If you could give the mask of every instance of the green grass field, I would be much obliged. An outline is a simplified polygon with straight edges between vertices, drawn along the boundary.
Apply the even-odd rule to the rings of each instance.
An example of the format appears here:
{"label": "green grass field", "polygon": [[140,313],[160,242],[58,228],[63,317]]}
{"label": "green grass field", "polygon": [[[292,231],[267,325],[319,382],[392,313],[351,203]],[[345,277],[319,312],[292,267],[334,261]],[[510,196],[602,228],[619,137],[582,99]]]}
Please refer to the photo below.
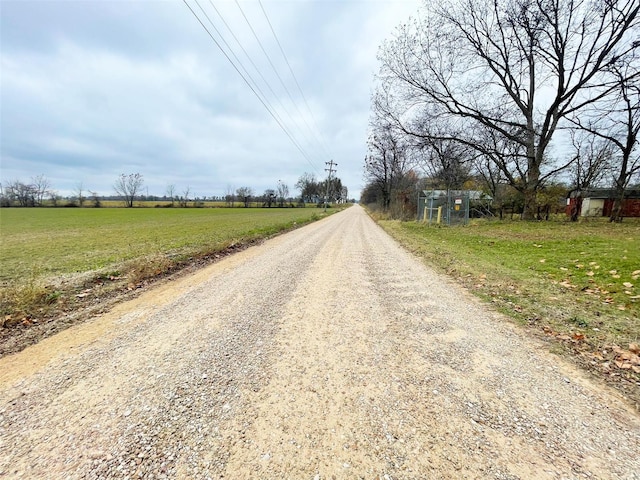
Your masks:
{"label": "green grass field", "polygon": [[597,220],[580,223],[561,222],[477,221],[466,227],[430,227],[414,222],[380,221],[381,225],[398,240],[429,263],[460,279],[476,293],[520,321],[539,326],[558,334],[580,339],[582,335],[596,347],[613,343],[625,346],[640,339],[640,221],[627,218],[622,224],[613,224]]}
{"label": "green grass field", "polygon": [[173,271],[190,263],[232,247],[252,242],[315,220],[339,209],[333,208],[326,214],[317,208],[132,208],[9,208],[0,210],[0,325],[9,326],[19,323],[27,325],[54,317],[60,312],[71,311],[84,302],[86,295],[98,299],[118,291],[133,289],[147,281]]}
{"label": "green grass field", "polygon": [[34,277],[44,278],[116,267],[122,262],[149,255],[160,254],[182,257],[221,250],[230,244],[264,237],[318,217],[322,212],[318,209],[183,209],[121,208],[83,209],[12,208],[0,210],[0,282],[5,285],[23,282]]}

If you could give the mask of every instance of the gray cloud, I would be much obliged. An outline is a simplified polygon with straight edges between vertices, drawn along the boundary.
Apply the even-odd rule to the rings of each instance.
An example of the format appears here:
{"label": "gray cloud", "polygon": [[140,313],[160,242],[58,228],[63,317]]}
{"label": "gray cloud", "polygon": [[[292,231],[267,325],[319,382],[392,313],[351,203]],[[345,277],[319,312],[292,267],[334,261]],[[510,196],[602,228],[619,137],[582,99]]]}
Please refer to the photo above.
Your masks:
{"label": "gray cloud", "polygon": [[[339,164],[338,175],[356,197],[362,185],[361,163],[364,156],[372,74],[378,69],[375,56],[379,43],[417,7],[417,2],[264,2],[265,7],[314,114],[308,113],[257,2],[240,2],[288,88],[297,108],[285,93],[234,2],[214,2],[276,93],[278,100],[263,86],[275,110],[309,157],[305,159],[218,50],[182,2],[138,1],[88,2],[46,1],[3,1],[1,26],[1,153],[0,178],[2,182],[45,174],[61,193],[70,192],[79,183],[102,194],[112,194],[112,185],[118,173],[141,172],[150,193],[162,195],[170,182],[182,190],[188,185],[196,195],[222,195],[227,186],[250,186],[258,193],[282,180],[292,186],[305,170],[324,175],[324,163],[329,155]],[[211,7],[207,9],[211,19],[224,30]],[[319,127],[314,134],[306,126]]]}

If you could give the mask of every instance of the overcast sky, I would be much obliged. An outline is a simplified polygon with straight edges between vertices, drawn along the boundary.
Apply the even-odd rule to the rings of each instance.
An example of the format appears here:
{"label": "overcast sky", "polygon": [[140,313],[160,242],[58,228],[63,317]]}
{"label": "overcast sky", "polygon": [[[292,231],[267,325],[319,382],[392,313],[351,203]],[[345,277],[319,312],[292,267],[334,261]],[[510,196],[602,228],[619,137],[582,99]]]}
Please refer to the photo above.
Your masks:
{"label": "overcast sky", "polygon": [[[279,179],[288,184],[293,194],[295,181],[306,171],[324,177],[325,160],[338,162],[337,174],[356,199],[363,184],[362,165],[366,150],[367,126],[374,73],[379,69],[376,54],[380,43],[418,9],[419,1],[340,1],[268,0],[256,1],[220,1],[198,0],[209,20],[194,0],[186,0],[215,37],[214,23],[264,94],[271,110],[300,148],[295,145],[230,64],[182,0],[168,1],[13,1],[1,0],[1,155],[0,182],[25,181],[43,173],[59,193],[68,194],[81,182],[85,189],[109,196],[118,173],[142,173],[149,194],[164,195],[168,184],[175,184],[178,193],[189,187],[196,196],[224,195],[228,187],[250,186],[257,194],[276,186]],[[304,95],[300,92],[268,23],[269,19]],[[247,58],[232,36],[236,36],[252,60]]]}

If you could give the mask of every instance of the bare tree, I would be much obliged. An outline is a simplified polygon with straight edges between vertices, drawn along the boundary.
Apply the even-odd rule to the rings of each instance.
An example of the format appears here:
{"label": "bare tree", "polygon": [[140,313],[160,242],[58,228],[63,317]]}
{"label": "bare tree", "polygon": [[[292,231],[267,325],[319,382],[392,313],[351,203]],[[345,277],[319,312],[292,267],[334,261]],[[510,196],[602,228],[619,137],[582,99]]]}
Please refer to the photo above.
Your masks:
{"label": "bare tree", "polygon": [[610,142],[604,139],[575,130],[571,132],[571,137],[574,153],[574,161],[570,171],[571,175],[570,177],[571,189],[570,193],[574,195],[575,202],[571,211],[571,221],[577,221],[581,209],[583,192],[589,189],[600,185],[611,170],[611,165],[613,153],[613,147]]}
{"label": "bare tree", "polygon": [[381,125],[373,124],[368,143],[369,152],[365,159],[365,175],[370,182],[376,185],[381,195],[382,210],[388,211],[391,205],[393,191],[398,181],[408,170],[408,163],[407,146],[401,139],[398,133],[388,124]]}
{"label": "bare tree", "polygon": [[175,199],[176,185],[174,184],[169,184],[166,189],[166,194],[169,198],[171,202],[171,206],[173,207],[175,203]]}
{"label": "bare tree", "polygon": [[348,198],[348,189],[346,186],[342,186],[340,192],[340,201],[341,199],[342,203],[346,203],[349,201]]}
{"label": "bare tree", "polygon": [[83,182],[79,182],[75,185],[74,189],[73,194],[78,203],[78,206],[82,208],[84,203],[86,199],[84,195],[84,189]]}
{"label": "bare tree", "polygon": [[613,148],[610,153],[613,158],[616,169],[613,176],[613,184],[615,192],[614,204],[609,221],[616,222],[622,221],[622,205],[626,189],[636,174],[640,172],[640,152],[639,146],[640,120],[640,54],[623,56],[607,69],[610,80],[602,89],[613,83],[615,89],[591,104],[587,110],[580,115],[574,116],[571,120],[574,125],[583,132],[587,132]]}
{"label": "bare tree", "polygon": [[43,201],[51,185],[48,179],[42,174],[32,178],[32,184],[34,188],[35,204],[37,206],[43,206]]}
{"label": "bare tree", "polygon": [[298,180],[294,186],[300,191],[301,197],[303,202],[307,202],[309,203],[315,201],[317,202],[321,195],[321,191],[320,185],[313,173],[309,173],[305,172]]}
{"label": "bare tree", "polygon": [[245,209],[249,207],[249,203],[253,193],[252,189],[249,187],[241,187],[236,190],[236,193],[239,199],[243,201]]}
{"label": "bare tree", "polygon": [[179,199],[179,203],[180,207],[185,208],[187,207],[189,199],[190,193],[190,186],[187,186],[182,195]]}
{"label": "bare tree", "polygon": [[423,153],[420,164],[437,187],[447,189],[461,189],[463,185],[471,176],[471,157],[469,154],[469,148],[453,140],[445,140],[434,138],[422,144],[421,149]]}
{"label": "bare tree", "polygon": [[289,188],[285,183],[280,180],[278,180],[277,188],[277,192],[278,202],[280,206],[280,207],[284,207],[284,204],[289,194]]}
{"label": "bare tree", "polygon": [[[536,195],[544,180],[567,168],[571,161],[557,163],[546,153],[560,122],[607,94],[607,89],[596,89],[603,85],[601,74],[619,59],[638,47],[629,34],[638,26],[639,2],[632,0],[608,0],[604,2],[549,0],[442,0],[429,9],[415,24],[400,28],[397,37],[381,50],[381,79],[392,96],[393,119],[411,134],[410,118],[415,118],[416,110],[428,110],[430,114],[456,126],[456,130],[440,138],[456,140],[493,157],[510,183],[522,191],[525,203],[524,219],[536,216]],[[491,146],[483,143],[486,129],[521,148],[510,148],[520,157],[517,163],[500,151],[490,151]]]}
{"label": "bare tree", "polygon": [[234,206],[235,197],[234,193],[234,189],[229,183],[226,187],[225,197],[225,201],[226,201],[228,207],[233,208]]}
{"label": "bare tree", "polygon": [[18,180],[13,181],[8,183],[5,188],[5,195],[9,204],[13,204],[14,201],[21,207],[32,207],[36,205],[36,189],[34,185],[24,183]]}
{"label": "bare tree", "polygon": [[325,192],[327,196],[327,200],[329,203],[338,202],[341,198],[341,194],[343,186],[340,178],[333,175],[320,183],[319,186],[321,192]]}
{"label": "bare tree", "polygon": [[266,189],[263,195],[263,206],[265,205],[269,208],[271,208],[272,204],[275,204],[276,198],[276,191],[273,189]]}
{"label": "bare tree", "polygon": [[97,192],[95,191],[91,191],[90,189],[89,194],[90,194],[92,203],[94,208],[99,208],[102,206],[100,198]]}
{"label": "bare tree", "polygon": [[57,207],[60,200],[61,200],[61,197],[56,190],[49,190],[48,192],[49,196],[49,200],[51,204],[53,207]]}
{"label": "bare tree", "polygon": [[133,173],[131,174],[121,174],[117,179],[114,185],[114,189],[117,195],[122,196],[126,208],[132,208],[135,199],[141,189],[144,182],[142,174],[137,173]]}

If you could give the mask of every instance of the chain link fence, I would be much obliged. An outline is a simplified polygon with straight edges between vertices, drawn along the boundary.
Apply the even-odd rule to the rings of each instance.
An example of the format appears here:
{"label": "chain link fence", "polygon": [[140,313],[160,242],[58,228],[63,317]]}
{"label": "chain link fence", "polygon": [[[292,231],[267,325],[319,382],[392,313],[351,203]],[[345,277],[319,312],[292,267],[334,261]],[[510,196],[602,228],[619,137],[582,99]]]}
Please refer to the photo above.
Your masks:
{"label": "chain link fence", "polygon": [[417,220],[430,224],[461,225],[466,225],[469,220],[469,207],[471,196],[475,197],[479,192],[464,190],[426,190],[421,192],[418,198],[418,216]]}

